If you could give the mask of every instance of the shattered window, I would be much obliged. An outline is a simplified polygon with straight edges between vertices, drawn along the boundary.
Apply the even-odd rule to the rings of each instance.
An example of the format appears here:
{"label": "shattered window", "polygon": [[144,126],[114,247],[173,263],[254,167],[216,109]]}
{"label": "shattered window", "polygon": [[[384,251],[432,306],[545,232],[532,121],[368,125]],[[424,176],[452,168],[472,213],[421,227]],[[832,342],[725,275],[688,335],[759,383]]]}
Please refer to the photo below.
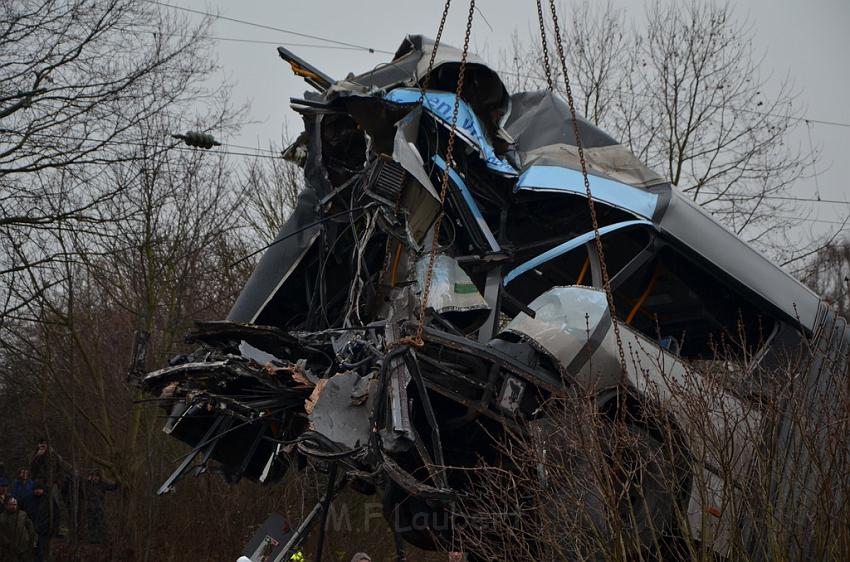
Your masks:
{"label": "shattered window", "polygon": [[321,129],[322,153],[323,161],[328,172],[328,177],[334,186],[340,186],[350,178],[352,174],[362,170],[366,157],[366,137],[351,117],[344,115],[328,115],[324,117]]}
{"label": "shattered window", "polygon": [[[593,226],[589,216],[587,200],[583,197],[554,193],[527,191],[519,191],[512,202],[508,217],[507,232],[507,239],[513,243],[516,263],[520,264],[559,244],[591,230]],[[596,207],[599,226],[603,226],[631,220],[634,216],[604,204],[597,202]]]}
{"label": "shattered window", "polygon": [[618,317],[627,325],[656,341],[667,350],[688,360],[709,361],[722,360],[740,364],[745,363],[759,351],[773,329],[774,321],[724,280],[696,264],[671,247],[663,246],[654,258],[649,260],[618,287],[614,294]]}
{"label": "shattered window", "polygon": [[[514,297],[527,304],[551,288],[560,286],[579,285],[602,287],[598,272],[594,273],[597,261],[595,257],[595,245],[591,230],[582,233],[588,240],[535,266],[511,281],[509,291]],[[646,228],[625,226],[621,229],[601,235],[609,275],[613,278],[649,245],[651,238],[650,231]],[[625,221],[621,224],[628,225],[630,221]]]}
{"label": "shattered window", "polygon": [[[760,350],[774,328],[775,322],[731,284],[663,242],[654,246],[655,230],[628,221],[601,236],[608,272],[612,285],[617,315],[620,321],[651,339],[673,354],[692,361],[724,361],[742,370]],[[507,292],[526,305],[553,287],[575,285],[602,287],[600,273],[594,271],[596,250],[591,231],[573,239],[574,244],[566,243],[567,249],[559,254],[557,248],[549,250],[553,255],[542,261],[545,253],[540,253],[517,268],[522,272],[508,279]]]}
{"label": "shattered window", "polygon": [[584,244],[577,248],[532,269],[511,283],[508,288],[510,293],[525,304],[529,303],[539,296],[553,287],[575,285],[581,285],[592,286],[592,276],[588,252]]}

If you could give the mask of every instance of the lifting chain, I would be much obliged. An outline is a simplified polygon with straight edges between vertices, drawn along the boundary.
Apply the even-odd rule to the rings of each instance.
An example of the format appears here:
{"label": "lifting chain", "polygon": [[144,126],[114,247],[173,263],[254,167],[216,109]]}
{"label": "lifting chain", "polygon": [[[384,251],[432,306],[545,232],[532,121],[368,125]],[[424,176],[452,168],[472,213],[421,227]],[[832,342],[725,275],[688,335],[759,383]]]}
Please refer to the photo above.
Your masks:
{"label": "lifting chain", "polygon": [[548,86],[549,91],[553,91],[553,84],[548,49],[548,43],[546,34],[542,4],[541,0],[536,0],[537,11],[540,30],[541,42],[543,58],[546,79]]}
{"label": "lifting chain", "polygon": [[[462,54],[459,70],[449,135],[446,148],[445,159],[445,168],[442,178],[440,196],[440,209],[433,227],[432,242],[420,302],[417,327],[414,337],[400,339],[398,344],[410,344],[420,348],[423,344],[423,337],[425,320],[438,244],[439,234],[444,214],[444,206],[449,184],[449,174],[454,165],[453,152],[456,135],[459,107],[465,79],[468,51],[475,6],[475,0],[470,0]],[[436,41],[432,52],[426,79],[430,76],[438,45]],[[440,26],[440,34],[448,12],[450,0],[447,0]],[[424,100],[424,89],[421,96]]]}
{"label": "lifting chain", "polygon": [[[427,69],[423,77],[419,80],[420,86],[420,96],[418,100],[418,105],[423,105],[427,89],[430,83],[431,75],[447,17],[451,4],[451,0],[446,0],[437,33],[434,42]],[[392,245],[392,238],[388,237],[386,244],[384,259],[380,275],[379,283],[384,284],[384,276],[390,266],[390,260]],[[402,192],[400,191],[396,200],[394,209],[394,213],[397,214],[401,203]],[[402,249],[399,245],[398,252]]]}
{"label": "lifting chain", "polygon": [[[555,0],[549,0],[553,24],[555,43],[562,68],[564,79],[566,95],[573,124],[573,128],[590,215],[594,232],[595,247],[597,252],[601,268],[603,287],[608,303],[614,333],[618,349],[620,364],[623,373],[627,373],[625,357],[615,306],[612,290],[601,238],[595,206],[592,196],[583,145],[580,134],[580,129],[569,79],[556,9]],[[548,50],[546,44],[545,28],[540,4],[540,0],[537,0],[541,37],[543,42],[544,62],[550,89],[553,89],[548,62]]]}
{"label": "lifting chain", "polygon": [[423,103],[427,89],[430,84],[431,75],[436,57],[440,44],[442,35],[451,4],[451,0],[446,0],[438,29],[431,53],[427,70],[422,80],[420,80],[420,92],[419,105]]}

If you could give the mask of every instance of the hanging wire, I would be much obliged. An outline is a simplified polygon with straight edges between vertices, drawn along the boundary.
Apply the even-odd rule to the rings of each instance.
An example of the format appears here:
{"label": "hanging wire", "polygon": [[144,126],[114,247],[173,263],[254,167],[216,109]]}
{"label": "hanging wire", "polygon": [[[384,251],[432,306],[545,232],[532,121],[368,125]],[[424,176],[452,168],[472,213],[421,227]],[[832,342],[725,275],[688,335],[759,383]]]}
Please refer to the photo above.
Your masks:
{"label": "hanging wire", "polygon": [[805,121],[807,128],[808,138],[810,147],[810,151],[812,159],[812,169],[815,182],[816,193],[816,197],[819,202],[821,199],[819,184],[818,173],[816,167],[816,155],[812,135],[812,124],[810,120],[806,119]]}
{"label": "hanging wire", "polygon": [[[445,158],[446,164],[442,177],[440,196],[440,210],[434,223],[432,241],[420,302],[418,322],[414,339],[405,342],[420,347],[424,344],[423,338],[426,313],[429,299],[434,266],[439,243],[439,236],[441,224],[445,214],[444,206],[449,184],[449,176],[454,164],[453,152],[457,129],[457,121],[460,103],[464,85],[471,31],[475,8],[475,0],[470,0],[463,47],[459,70],[449,135],[447,143]],[[435,59],[436,49],[432,53],[430,67]],[[449,0],[447,0],[443,21],[448,10]]]}
{"label": "hanging wire", "polygon": [[306,38],[322,41],[333,44],[367,51],[371,53],[380,53],[393,55],[393,52],[357,44],[345,42],[317,35],[304,33],[283,28],[235,18],[219,15],[206,11],[198,10],[152,0],[147,0],[149,3],[173,9],[204,16],[219,20],[228,21],[258,28],[270,30]]}

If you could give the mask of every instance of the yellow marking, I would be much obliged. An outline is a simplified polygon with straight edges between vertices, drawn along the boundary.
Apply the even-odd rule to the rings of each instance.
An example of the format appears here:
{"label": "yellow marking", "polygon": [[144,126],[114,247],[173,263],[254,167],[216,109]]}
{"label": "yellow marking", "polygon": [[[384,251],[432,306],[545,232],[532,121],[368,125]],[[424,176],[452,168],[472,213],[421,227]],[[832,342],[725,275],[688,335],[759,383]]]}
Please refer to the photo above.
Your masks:
{"label": "yellow marking", "polygon": [[396,278],[397,272],[401,257],[402,245],[398,244],[391,270],[390,286],[395,288],[396,282]]}
{"label": "yellow marking", "polygon": [[586,257],[579,275],[576,281],[576,285],[582,285],[583,280],[586,275],[589,268],[589,257]]}
{"label": "yellow marking", "polygon": [[627,317],[625,323],[629,325],[638,311],[650,294],[654,287],[660,272],[660,266],[657,266],[648,285],[635,304]]}

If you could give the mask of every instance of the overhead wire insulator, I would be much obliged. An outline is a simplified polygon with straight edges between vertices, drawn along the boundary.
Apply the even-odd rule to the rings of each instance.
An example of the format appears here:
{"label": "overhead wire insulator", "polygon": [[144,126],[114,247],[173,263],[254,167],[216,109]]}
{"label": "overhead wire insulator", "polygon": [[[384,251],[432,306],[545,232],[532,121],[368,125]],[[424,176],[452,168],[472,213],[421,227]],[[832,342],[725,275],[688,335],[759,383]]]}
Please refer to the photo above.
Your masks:
{"label": "overhead wire insulator", "polygon": [[171,137],[184,141],[187,145],[205,149],[209,149],[215,146],[221,146],[222,143],[218,142],[211,134],[195,131],[190,131],[185,134],[172,134]]}

